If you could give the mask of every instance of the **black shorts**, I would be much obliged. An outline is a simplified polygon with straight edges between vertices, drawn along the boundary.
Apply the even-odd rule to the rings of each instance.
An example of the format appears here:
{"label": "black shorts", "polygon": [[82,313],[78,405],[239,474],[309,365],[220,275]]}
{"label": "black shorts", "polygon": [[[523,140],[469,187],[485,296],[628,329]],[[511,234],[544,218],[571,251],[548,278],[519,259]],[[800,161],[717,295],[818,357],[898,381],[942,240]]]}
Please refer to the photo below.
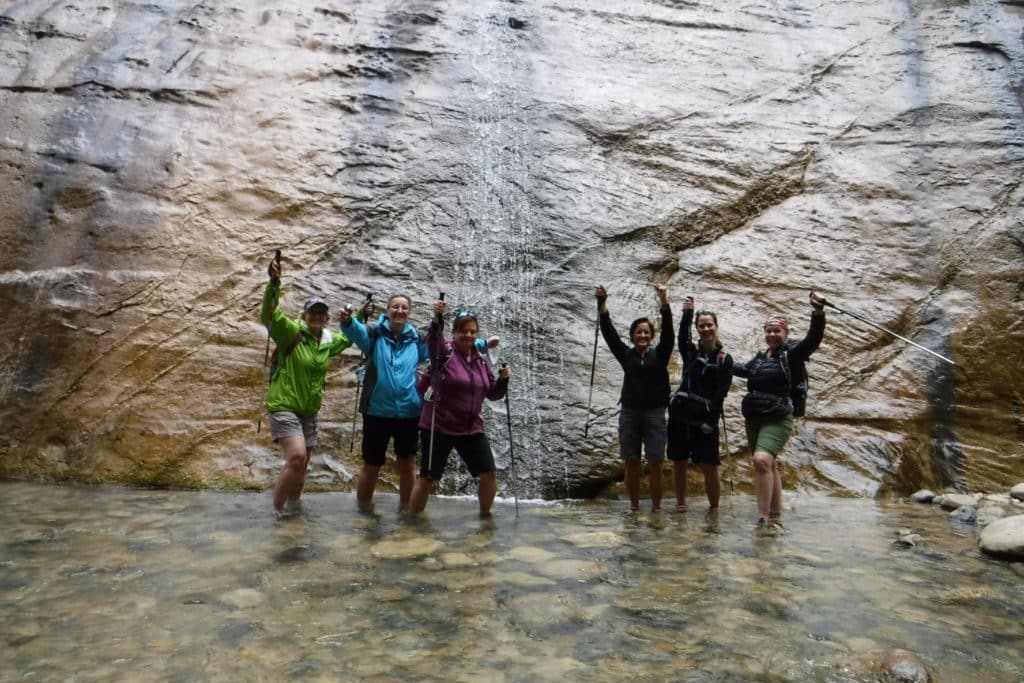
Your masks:
{"label": "black shorts", "polygon": [[370,465],[379,467],[384,465],[389,441],[393,438],[395,455],[399,459],[404,459],[415,456],[417,451],[417,442],[418,418],[393,418],[374,416],[366,414],[363,420],[362,454],[364,462]]}
{"label": "black shorts", "polygon": [[438,481],[442,478],[450,451],[454,448],[459,454],[474,479],[481,474],[496,471],[493,455],[485,433],[465,435],[449,435],[434,431],[434,446],[432,454],[430,448],[430,430],[420,428],[420,435],[422,452],[421,459],[420,477],[433,481]]}
{"label": "black shorts", "polygon": [[704,434],[698,426],[692,426],[677,420],[670,419],[668,424],[667,449],[668,459],[672,461],[688,461],[700,465],[720,465],[718,424],[715,424],[713,434]]}

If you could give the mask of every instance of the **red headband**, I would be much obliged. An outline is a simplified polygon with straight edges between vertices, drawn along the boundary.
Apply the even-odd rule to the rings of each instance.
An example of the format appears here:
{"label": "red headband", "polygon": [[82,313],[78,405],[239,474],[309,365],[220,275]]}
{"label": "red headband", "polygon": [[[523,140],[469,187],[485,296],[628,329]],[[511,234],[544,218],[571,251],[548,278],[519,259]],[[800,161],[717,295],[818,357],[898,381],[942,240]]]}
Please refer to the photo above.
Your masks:
{"label": "red headband", "polygon": [[788,331],[788,324],[785,318],[779,315],[773,315],[766,320],[763,327],[773,326],[777,326],[783,329]]}

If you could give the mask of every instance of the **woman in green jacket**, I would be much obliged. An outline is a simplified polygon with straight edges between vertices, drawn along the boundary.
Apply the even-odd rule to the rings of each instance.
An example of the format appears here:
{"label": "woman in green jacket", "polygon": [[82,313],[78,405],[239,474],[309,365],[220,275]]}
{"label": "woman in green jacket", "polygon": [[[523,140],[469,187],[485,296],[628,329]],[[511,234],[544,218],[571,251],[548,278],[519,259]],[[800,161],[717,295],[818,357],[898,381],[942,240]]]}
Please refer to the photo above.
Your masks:
{"label": "woman in green jacket", "polygon": [[279,444],[285,462],[278,476],[273,493],[273,506],[279,516],[290,516],[300,512],[299,499],[301,495],[310,458],[318,437],[318,413],[321,406],[329,359],[349,347],[352,343],[344,333],[330,331],[325,327],[328,321],[328,305],[316,296],[305,301],[301,319],[288,318],[280,310],[278,303],[280,291],[280,264],[273,259],[268,269],[270,278],[264,293],[260,314],[260,318],[277,347],[271,370],[271,378],[266,403],[273,440]]}

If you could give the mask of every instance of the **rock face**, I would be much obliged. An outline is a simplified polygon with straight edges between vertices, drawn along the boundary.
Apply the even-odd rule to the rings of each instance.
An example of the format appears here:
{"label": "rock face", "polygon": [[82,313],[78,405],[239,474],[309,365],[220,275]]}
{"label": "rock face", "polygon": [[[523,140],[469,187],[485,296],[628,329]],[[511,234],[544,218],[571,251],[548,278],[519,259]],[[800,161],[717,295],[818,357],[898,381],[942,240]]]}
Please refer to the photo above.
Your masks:
{"label": "rock face", "polygon": [[[825,341],[812,360],[809,412],[786,451],[788,483],[861,492],[949,485],[987,491],[1021,481],[1022,301],[1024,150],[1022,9],[996,1],[883,6],[867,0],[821,5],[650,3],[630,10],[607,0],[388,4],[355,0],[339,8],[303,0],[268,9],[219,3],[46,3],[27,0],[0,11],[0,300],[3,306],[0,397],[0,474],[138,483],[262,486],[279,461],[267,434],[255,430],[265,384],[264,335],[255,314],[272,250],[283,249],[286,312],[317,291],[335,306],[401,290],[413,295],[415,321],[426,323],[429,302],[444,290],[451,305],[479,312],[482,333],[502,336],[501,357],[514,367],[511,400],[520,492],[551,496],[591,494],[619,474],[615,429],[621,372],[602,343],[598,349],[592,427],[583,439],[594,338],[594,284],[607,285],[616,326],[656,311],[651,281],[667,282],[677,315],[684,294],[717,311],[725,347],[742,362],[761,345],[760,323],[768,313],[786,312],[797,336],[808,329],[807,290],[818,288],[835,303],[959,362],[961,371],[848,316],[830,314]],[[351,354],[329,376],[321,449],[342,472],[358,468],[358,449],[350,456],[356,355]],[[510,464],[502,403],[493,405],[488,422],[500,469]],[[740,450],[739,384],[726,402],[731,451]],[[320,467],[318,484],[348,488],[346,479]]]}

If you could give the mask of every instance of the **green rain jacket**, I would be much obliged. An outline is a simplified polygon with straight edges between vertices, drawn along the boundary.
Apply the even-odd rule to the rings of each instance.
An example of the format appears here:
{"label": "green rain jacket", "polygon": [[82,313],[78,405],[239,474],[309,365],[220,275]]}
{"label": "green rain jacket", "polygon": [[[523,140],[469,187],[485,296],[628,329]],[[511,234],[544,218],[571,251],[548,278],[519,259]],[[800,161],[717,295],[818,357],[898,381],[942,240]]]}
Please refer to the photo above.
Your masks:
{"label": "green rain jacket", "polygon": [[[269,281],[265,289],[259,318],[266,326],[279,351],[277,360],[278,370],[271,380],[267,395],[266,408],[268,412],[290,411],[303,416],[311,416],[317,414],[321,406],[329,360],[353,344],[342,332],[332,332],[325,327],[319,342],[301,319],[292,319],[283,315],[278,306],[280,283]],[[298,334],[302,337],[290,352],[285,353]]]}

